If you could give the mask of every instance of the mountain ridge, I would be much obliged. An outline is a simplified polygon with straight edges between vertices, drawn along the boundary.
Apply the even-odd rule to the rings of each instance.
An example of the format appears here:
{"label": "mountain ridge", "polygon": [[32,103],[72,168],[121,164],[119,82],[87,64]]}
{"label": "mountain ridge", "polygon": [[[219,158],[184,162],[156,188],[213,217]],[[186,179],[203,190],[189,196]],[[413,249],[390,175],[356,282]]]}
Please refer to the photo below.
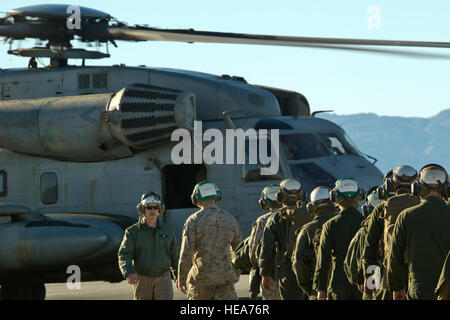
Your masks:
{"label": "mountain ridge", "polygon": [[362,152],[378,159],[376,166],[384,173],[399,165],[406,164],[413,166],[418,171],[425,165],[429,163],[437,163],[445,167],[448,172],[450,171],[450,109],[444,109],[434,116],[428,118],[393,116],[380,116],[374,113],[362,113],[347,115],[341,115],[333,113],[321,113],[317,116],[331,121],[342,127]]}

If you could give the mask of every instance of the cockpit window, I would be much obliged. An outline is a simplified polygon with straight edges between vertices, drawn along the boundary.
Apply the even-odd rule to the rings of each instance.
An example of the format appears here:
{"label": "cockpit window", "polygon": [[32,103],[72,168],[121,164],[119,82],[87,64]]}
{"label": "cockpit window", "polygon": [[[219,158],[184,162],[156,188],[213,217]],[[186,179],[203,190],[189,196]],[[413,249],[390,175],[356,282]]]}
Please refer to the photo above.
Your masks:
{"label": "cockpit window", "polygon": [[[247,182],[254,181],[277,180],[283,180],[284,174],[279,163],[279,155],[275,153],[272,157],[271,146],[271,140],[267,140],[266,151],[265,149],[267,158],[265,161],[270,161],[267,163],[263,164],[259,158],[260,154],[256,152],[256,147],[258,151],[260,147],[260,140],[253,141],[254,145],[254,149],[250,148],[250,143],[249,139],[246,139],[245,144],[245,162],[242,168],[242,176],[243,180]],[[275,161],[278,165],[278,172],[274,174],[261,174],[261,168],[268,168],[276,164],[272,163]]]}
{"label": "cockpit window", "polygon": [[344,139],[343,139],[334,133],[331,133],[327,134],[319,134],[325,144],[328,148],[334,155],[353,154],[358,154],[357,148],[356,147],[352,141],[347,137],[349,136],[344,136]]}
{"label": "cockpit window", "polygon": [[281,136],[281,142],[286,153],[287,160],[299,160],[329,156],[331,155],[330,151],[326,147],[322,141],[317,135],[311,134],[286,134]]}

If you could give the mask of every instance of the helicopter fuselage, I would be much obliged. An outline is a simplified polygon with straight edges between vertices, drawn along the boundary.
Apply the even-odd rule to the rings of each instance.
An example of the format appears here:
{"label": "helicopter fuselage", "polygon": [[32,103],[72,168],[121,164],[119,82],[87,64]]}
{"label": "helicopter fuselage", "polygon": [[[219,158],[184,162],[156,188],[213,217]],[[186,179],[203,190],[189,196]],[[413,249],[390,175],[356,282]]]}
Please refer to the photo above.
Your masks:
{"label": "helicopter fuselage", "polygon": [[[100,265],[106,261],[111,265],[125,228],[137,220],[136,206],[142,194],[151,190],[162,194],[165,205],[164,219],[173,225],[179,242],[185,219],[197,210],[189,200],[193,185],[206,178],[217,183],[224,196],[220,206],[237,218],[244,236],[248,235],[255,219],[263,213],[257,204],[261,190],[270,183],[279,183],[282,179],[293,177],[301,181],[307,193],[319,185],[333,186],[335,180],[344,177],[354,177],[365,190],[382,182],[382,173],[361,155],[342,128],[329,121],[299,113],[299,108],[283,107],[275,95],[265,88],[248,84],[241,78],[170,69],[134,68],[122,66],[104,67],[68,67],[52,69],[30,69],[0,70],[1,101],[0,142],[0,201],[23,206],[32,209],[27,215],[0,214],[0,236],[7,236],[7,241],[0,242],[0,253],[9,263],[2,264],[1,271],[11,279],[11,275],[38,275],[46,281],[63,281],[65,268],[70,265],[80,265],[89,270],[98,270],[90,273],[91,279],[119,280],[120,275],[106,277],[107,272]],[[227,111],[234,128],[279,130],[279,170],[277,174],[265,176],[260,174],[261,164],[248,163],[248,144],[244,144],[246,159],[244,163],[225,164],[185,163],[174,165],[171,152],[176,143],[166,136],[162,139],[139,141],[134,144],[118,136],[108,125],[103,113],[120,90],[134,84],[140,84],[142,88],[158,88],[193,94],[195,98],[195,120],[201,121],[203,132],[214,127],[225,134],[231,123],[224,120],[222,113]],[[73,229],[73,242],[60,240],[64,247],[52,246],[55,256],[73,247],[73,259],[65,255],[51,261],[40,253],[44,248],[46,233],[39,233],[39,227],[45,227],[56,235],[69,237]],[[24,230],[37,232],[34,239],[27,237]],[[96,104],[110,94],[108,105]],[[91,243],[78,241],[85,232],[84,238],[93,238]],[[96,132],[101,132],[106,142],[102,144]],[[72,224],[70,228],[57,224],[61,222]],[[98,251],[104,241],[110,245]],[[76,229],[80,224],[92,229]],[[30,225],[36,219],[44,222]]]}

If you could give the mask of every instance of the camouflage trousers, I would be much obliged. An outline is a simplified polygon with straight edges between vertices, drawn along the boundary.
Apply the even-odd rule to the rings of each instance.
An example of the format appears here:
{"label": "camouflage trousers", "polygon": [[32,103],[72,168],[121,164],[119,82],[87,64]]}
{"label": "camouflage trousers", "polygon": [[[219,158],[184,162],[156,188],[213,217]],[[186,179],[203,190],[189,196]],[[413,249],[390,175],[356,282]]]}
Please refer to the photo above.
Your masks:
{"label": "camouflage trousers", "polygon": [[137,274],[138,282],[136,285],[133,285],[134,291],[134,300],[173,300],[173,289],[171,277],[169,271],[168,271],[160,277],[149,277]]}
{"label": "camouflage trousers", "polygon": [[187,294],[187,299],[190,300],[237,300],[238,298],[233,284],[227,284],[223,285],[216,285],[206,286],[190,285]]}

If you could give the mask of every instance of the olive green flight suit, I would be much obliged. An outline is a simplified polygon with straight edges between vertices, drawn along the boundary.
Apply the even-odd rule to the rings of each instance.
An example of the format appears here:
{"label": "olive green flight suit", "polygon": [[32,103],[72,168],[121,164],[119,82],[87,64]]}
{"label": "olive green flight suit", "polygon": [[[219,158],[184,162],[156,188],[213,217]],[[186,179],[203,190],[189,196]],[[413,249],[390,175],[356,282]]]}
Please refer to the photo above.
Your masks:
{"label": "olive green flight suit", "polygon": [[316,292],[312,290],[312,285],[316,262],[316,249],[313,242],[316,233],[323,225],[327,221],[337,214],[333,212],[322,212],[315,215],[313,221],[308,223],[303,226],[296,240],[296,244],[292,258],[292,267],[299,286],[309,298],[311,300],[316,300]]}
{"label": "olive green flight suit", "polygon": [[[390,218],[390,224],[395,221],[402,210],[421,203],[418,197],[413,196],[403,189],[399,189],[395,196],[383,202],[376,206],[367,221],[367,231],[365,236],[364,245],[362,256],[363,270],[368,270],[369,266],[374,265],[380,266],[382,273],[381,288],[376,292],[375,299],[378,300],[392,300],[392,293],[387,288],[387,281],[385,275],[385,270],[387,262],[387,258],[385,254],[389,249],[386,244],[384,243],[386,220]],[[399,208],[396,209],[397,213],[393,216],[385,217],[388,200],[389,202],[397,200],[397,205],[400,204]],[[366,271],[363,276],[367,277]],[[407,281],[407,278],[405,278],[405,285]]]}
{"label": "olive green flight suit", "polygon": [[[436,299],[435,292],[443,264],[450,249],[450,208],[441,198],[435,197],[430,197],[425,199],[419,205],[403,210],[398,217],[394,228],[392,244],[390,250],[388,259],[387,272],[388,286],[391,291],[399,291],[405,289],[404,281],[405,277],[409,278],[407,293],[407,299]],[[407,271],[403,265],[407,264]]]}
{"label": "olive green flight suit", "polygon": [[[302,291],[298,286],[295,275],[292,269],[292,264],[291,259],[295,244],[296,236],[296,232],[305,224],[312,220],[312,216],[308,214],[305,207],[297,208],[284,207],[277,210],[275,214],[270,217],[266,224],[261,241],[260,255],[258,261],[261,276],[270,276],[278,280],[281,298],[284,300],[304,300],[305,297]],[[276,277],[273,277],[273,270],[275,266]]]}
{"label": "olive green flight suit", "polygon": [[450,249],[448,253],[444,264],[442,270],[437,287],[436,288],[435,292],[438,298],[438,300],[450,300]]}
{"label": "olive green flight suit", "polygon": [[[367,228],[368,220],[371,214],[365,218],[361,224],[360,228],[350,242],[346,257],[344,261],[344,270],[350,283],[354,285],[364,285],[364,270],[362,263],[362,252],[364,248],[364,244],[365,238],[367,232]],[[363,298],[364,300],[368,299],[363,293]]]}
{"label": "olive green flight suit", "polygon": [[[343,265],[351,240],[359,229],[363,219],[362,215],[354,206],[343,210],[336,216],[327,221],[323,226],[320,240],[320,244],[317,256],[317,260],[313,283],[313,290],[320,291],[326,291],[330,283],[331,297],[334,300],[362,300],[362,295],[356,286],[350,284],[344,271]],[[332,269],[330,279],[329,274],[330,266]]]}

